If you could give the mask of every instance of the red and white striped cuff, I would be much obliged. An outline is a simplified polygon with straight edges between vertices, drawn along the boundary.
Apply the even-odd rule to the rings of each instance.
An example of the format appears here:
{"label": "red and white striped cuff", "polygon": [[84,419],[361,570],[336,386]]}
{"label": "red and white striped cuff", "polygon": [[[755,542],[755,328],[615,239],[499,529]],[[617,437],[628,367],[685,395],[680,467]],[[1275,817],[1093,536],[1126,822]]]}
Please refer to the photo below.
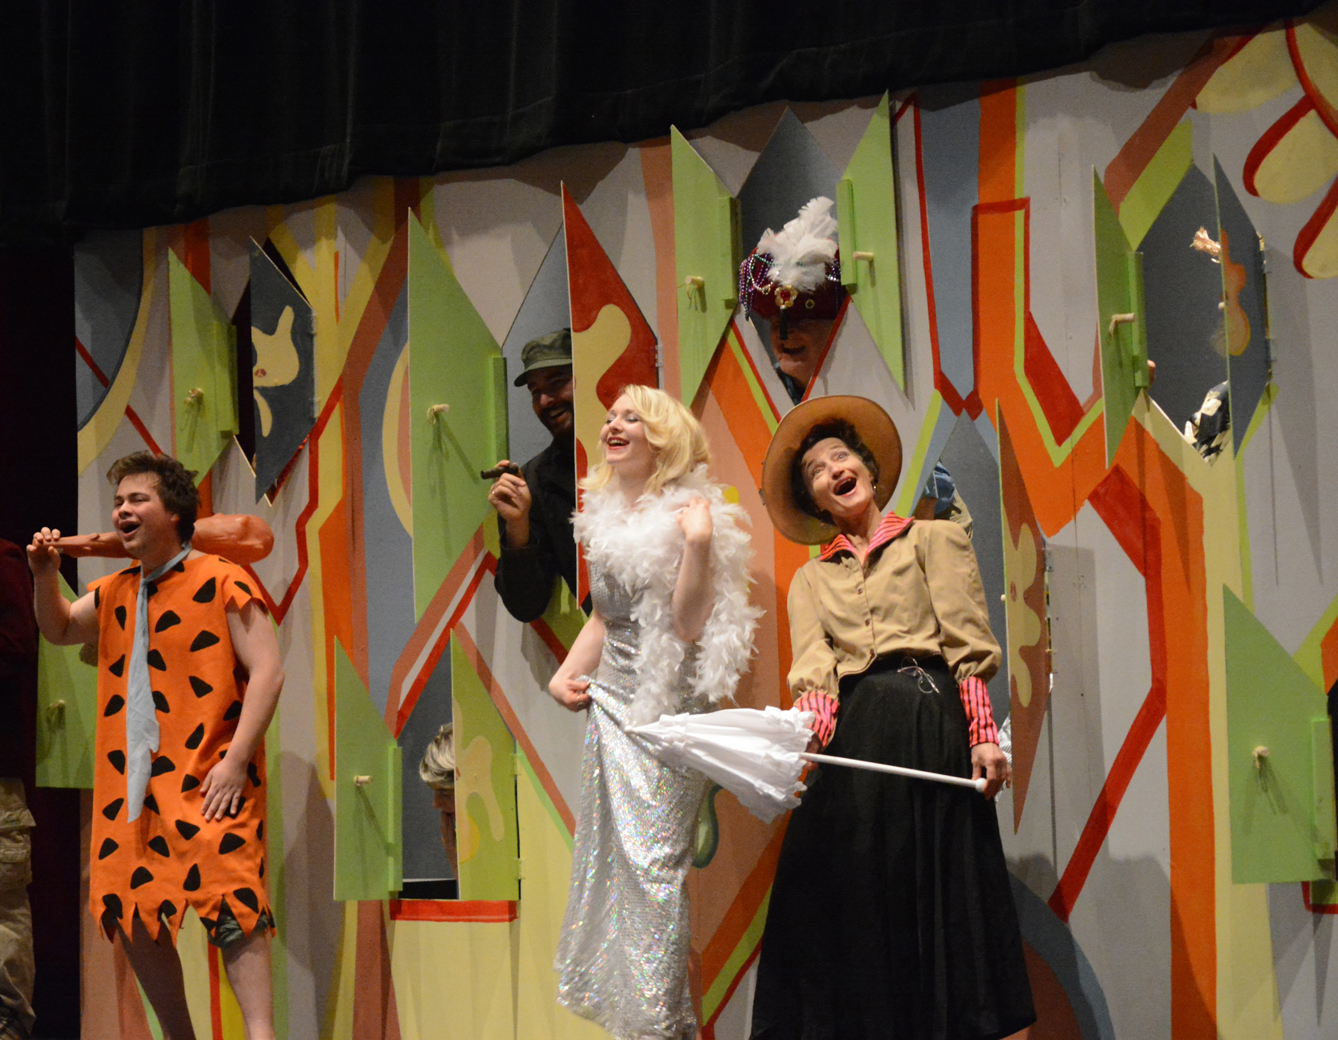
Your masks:
{"label": "red and white striped cuff", "polygon": [[998,743],[998,730],[993,717],[991,704],[985,683],[978,677],[973,676],[959,682],[959,691],[968,721],[969,742],[971,746],[987,742]]}
{"label": "red and white striped cuff", "polygon": [[812,728],[822,747],[830,743],[834,732],[839,705],[837,699],[824,692],[810,690],[801,695],[794,703],[794,707],[801,711],[812,711],[816,717]]}

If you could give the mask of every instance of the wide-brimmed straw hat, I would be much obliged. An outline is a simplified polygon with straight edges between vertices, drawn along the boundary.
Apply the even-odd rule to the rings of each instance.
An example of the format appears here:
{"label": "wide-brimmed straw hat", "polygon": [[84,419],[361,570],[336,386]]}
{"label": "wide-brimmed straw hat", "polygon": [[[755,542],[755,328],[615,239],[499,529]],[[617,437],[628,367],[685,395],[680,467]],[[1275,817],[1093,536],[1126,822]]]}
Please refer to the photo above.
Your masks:
{"label": "wide-brimmed straw hat", "polygon": [[795,500],[791,483],[791,467],[800,444],[815,426],[836,421],[848,422],[875,457],[880,471],[873,495],[879,509],[885,508],[899,480],[902,463],[902,448],[898,431],[888,414],[874,401],[856,396],[834,395],[810,399],[796,406],[785,415],[770,442],[763,465],[762,496],[773,524],[782,535],[798,544],[817,544],[831,540],[837,533],[836,527],[804,512]]}

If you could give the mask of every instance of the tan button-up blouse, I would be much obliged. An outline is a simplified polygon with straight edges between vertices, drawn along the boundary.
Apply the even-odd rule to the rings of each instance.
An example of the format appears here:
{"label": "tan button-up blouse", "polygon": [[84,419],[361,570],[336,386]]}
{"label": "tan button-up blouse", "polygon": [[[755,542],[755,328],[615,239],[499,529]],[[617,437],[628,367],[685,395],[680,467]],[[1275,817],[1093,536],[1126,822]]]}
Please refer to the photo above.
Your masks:
{"label": "tan button-up blouse", "polygon": [[955,522],[906,520],[889,514],[882,522],[862,563],[844,536],[839,536],[796,573],[789,591],[788,601],[793,657],[787,683],[796,699],[808,690],[839,697],[839,678],[866,671],[879,656],[897,653],[915,656],[943,655],[959,684],[973,744],[998,738],[984,685],[999,668],[1001,651],[989,627],[987,606],[976,560],[967,533]]}

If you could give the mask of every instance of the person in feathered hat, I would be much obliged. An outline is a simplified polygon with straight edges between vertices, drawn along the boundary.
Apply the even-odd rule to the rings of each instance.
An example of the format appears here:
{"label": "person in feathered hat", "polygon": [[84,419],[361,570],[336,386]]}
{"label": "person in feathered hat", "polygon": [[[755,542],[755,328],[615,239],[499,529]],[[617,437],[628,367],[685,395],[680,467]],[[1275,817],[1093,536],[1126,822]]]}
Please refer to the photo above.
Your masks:
{"label": "person in feathered hat", "polygon": [[750,314],[770,324],[770,346],[778,375],[794,403],[802,399],[820,364],[831,339],[846,293],[841,283],[836,221],[831,214],[832,200],[821,196],[804,204],[796,218],[786,223],[779,233],[768,228],[740,268],[739,296]]}

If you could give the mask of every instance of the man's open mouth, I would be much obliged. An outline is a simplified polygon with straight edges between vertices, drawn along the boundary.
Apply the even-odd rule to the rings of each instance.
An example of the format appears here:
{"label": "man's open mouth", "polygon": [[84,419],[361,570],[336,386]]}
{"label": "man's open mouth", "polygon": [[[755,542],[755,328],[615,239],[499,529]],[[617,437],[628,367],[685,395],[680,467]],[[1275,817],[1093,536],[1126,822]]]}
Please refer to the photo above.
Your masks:
{"label": "man's open mouth", "polygon": [[125,521],[117,525],[118,532],[124,537],[129,537],[140,528],[141,524],[137,521]]}

